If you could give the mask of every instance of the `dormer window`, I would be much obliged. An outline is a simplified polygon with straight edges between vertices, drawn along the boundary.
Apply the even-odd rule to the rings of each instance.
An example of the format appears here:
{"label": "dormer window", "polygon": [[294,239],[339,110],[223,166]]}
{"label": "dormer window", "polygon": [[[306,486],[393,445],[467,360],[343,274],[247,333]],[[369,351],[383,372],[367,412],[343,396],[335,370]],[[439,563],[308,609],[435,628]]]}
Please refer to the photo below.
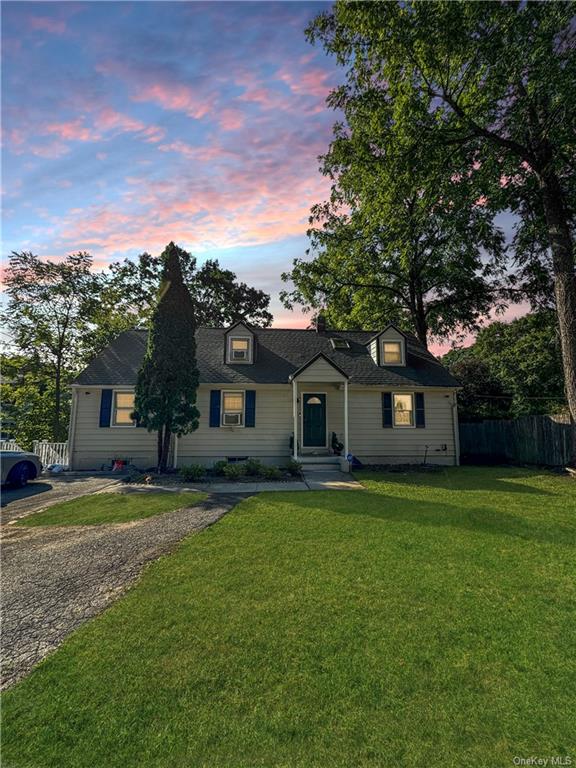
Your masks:
{"label": "dormer window", "polygon": [[402,352],[402,342],[398,341],[382,341],[382,361],[384,365],[403,365]]}
{"label": "dormer window", "polygon": [[252,339],[250,338],[230,337],[228,341],[229,348],[228,351],[228,361],[232,363],[247,363],[251,362],[252,352]]}

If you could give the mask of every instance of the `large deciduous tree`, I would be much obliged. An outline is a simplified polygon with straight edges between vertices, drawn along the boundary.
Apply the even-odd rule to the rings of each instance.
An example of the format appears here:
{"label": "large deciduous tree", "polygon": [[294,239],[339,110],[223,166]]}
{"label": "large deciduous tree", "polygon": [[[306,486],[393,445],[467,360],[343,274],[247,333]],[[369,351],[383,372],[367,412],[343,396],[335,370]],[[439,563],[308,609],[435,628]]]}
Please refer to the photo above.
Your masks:
{"label": "large deciduous tree", "polygon": [[[550,259],[563,364],[565,390],[572,419],[576,423],[576,275],[574,254],[575,166],[576,73],[574,7],[571,2],[535,3],[439,2],[337,2],[334,8],[318,16],[307,31],[312,40],[319,40],[348,70],[345,98],[358,102],[377,91],[381,102],[388,104],[393,112],[392,138],[403,153],[413,146],[435,155],[439,147],[452,147],[458,173],[468,165],[477,188],[473,194],[503,208],[513,208],[522,217],[521,227],[534,228]],[[522,266],[526,266],[525,237],[516,241]],[[539,291],[546,284],[542,272],[535,276]]]}
{"label": "large deciduous tree", "polygon": [[199,413],[195,403],[199,377],[196,361],[196,353],[194,304],[183,279],[181,263],[190,258],[188,254],[171,242],[160,256],[163,265],[161,285],[156,304],[151,316],[147,348],[141,370],[139,371],[135,394],[135,416],[141,425],[152,431],[156,431],[158,438],[158,471],[163,473],[166,469],[172,435],[182,436],[197,429]]}
{"label": "large deciduous tree", "polygon": [[[333,327],[380,327],[387,322],[393,321],[415,333],[425,346],[432,336],[439,338],[477,329],[478,320],[499,302],[499,280],[504,249],[502,233],[492,225],[493,214],[486,206],[460,200],[465,182],[459,175],[425,172],[415,166],[400,168],[386,137],[370,130],[369,114],[351,114],[349,131],[336,127],[337,136],[323,160],[323,171],[335,180],[330,201],[313,208],[311,221],[317,225],[309,230],[314,256],[312,260],[296,259],[291,272],[283,275],[284,280],[293,282],[295,289],[281,293],[287,307],[296,302],[314,308],[323,307]],[[445,195],[440,194],[440,183],[445,184]]]}
{"label": "large deciduous tree", "polygon": [[[69,255],[59,262],[42,259],[30,252],[13,252],[5,276],[5,290],[9,300],[2,316],[9,340],[7,346],[26,361],[24,380],[16,371],[11,374],[12,386],[34,382],[42,396],[43,407],[48,407],[50,430],[47,435],[45,419],[40,420],[38,438],[43,437],[58,441],[65,440],[67,435],[68,384],[72,376],[93,350],[92,344],[93,322],[99,309],[98,300],[102,279],[91,271],[93,265],[91,256],[84,252]],[[22,421],[28,419],[25,400],[21,392],[14,395],[13,417]],[[28,424],[25,431],[30,432],[33,424]]]}

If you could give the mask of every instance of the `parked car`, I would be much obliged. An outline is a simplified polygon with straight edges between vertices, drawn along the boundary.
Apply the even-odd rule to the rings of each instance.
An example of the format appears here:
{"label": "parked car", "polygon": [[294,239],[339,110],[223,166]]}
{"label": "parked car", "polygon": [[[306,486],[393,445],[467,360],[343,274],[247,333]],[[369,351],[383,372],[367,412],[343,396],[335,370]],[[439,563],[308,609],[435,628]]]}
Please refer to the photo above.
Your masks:
{"label": "parked car", "polygon": [[34,479],[40,475],[42,471],[42,465],[38,456],[34,453],[22,451],[0,451],[1,479],[2,485],[9,484],[19,487],[24,487],[29,481]]}

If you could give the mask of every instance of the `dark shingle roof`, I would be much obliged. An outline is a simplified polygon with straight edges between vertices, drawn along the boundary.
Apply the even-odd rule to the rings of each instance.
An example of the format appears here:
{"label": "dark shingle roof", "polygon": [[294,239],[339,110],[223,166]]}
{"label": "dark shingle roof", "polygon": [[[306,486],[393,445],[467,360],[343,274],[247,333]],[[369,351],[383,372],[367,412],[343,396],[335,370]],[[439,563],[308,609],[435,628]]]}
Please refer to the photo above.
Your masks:
{"label": "dark shingle roof", "polygon": [[[333,362],[349,376],[351,383],[388,386],[412,385],[456,387],[460,384],[411,334],[406,334],[407,348],[407,365],[380,367],[373,362],[366,343],[374,336],[374,331],[330,331],[320,335],[315,330],[283,329],[253,329],[257,340],[255,363],[250,365],[225,363],[224,338],[227,328],[200,328],[197,332],[197,357],[201,383],[221,384],[288,383],[290,376],[312,358],[320,353]],[[135,385],[146,346],[147,330],[131,330],[121,334],[93,360],[74,382],[80,385]],[[334,349],[330,341],[330,337],[340,337],[349,341],[349,349]]]}

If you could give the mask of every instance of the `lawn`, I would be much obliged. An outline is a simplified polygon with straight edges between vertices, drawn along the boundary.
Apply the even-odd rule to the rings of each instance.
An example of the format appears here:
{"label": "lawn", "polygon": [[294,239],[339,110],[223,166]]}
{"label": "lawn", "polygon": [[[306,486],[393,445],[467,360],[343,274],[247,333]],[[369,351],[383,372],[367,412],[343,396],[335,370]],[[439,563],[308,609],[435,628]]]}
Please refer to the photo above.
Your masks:
{"label": "lawn", "polygon": [[575,592],[576,484],[571,479],[520,469],[453,468],[434,475],[361,475],[365,492],[264,493],[244,501],[216,525],[185,540],[174,554],[151,565],[137,586],[101,616],[85,626],[3,699],[3,763],[9,767],[97,768],[243,768],[511,767],[515,757],[575,755],[576,683],[574,657],[576,647]]}
{"label": "lawn", "polygon": [[146,518],[185,507],[193,507],[206,497],[206,493],[147,492],[122,494],[116,493],[102,493],[89,495],[56,504],[37,513],[18,520],[17,525],[29,527],[45,526],[96,525],[108,523],[121,523]]}

